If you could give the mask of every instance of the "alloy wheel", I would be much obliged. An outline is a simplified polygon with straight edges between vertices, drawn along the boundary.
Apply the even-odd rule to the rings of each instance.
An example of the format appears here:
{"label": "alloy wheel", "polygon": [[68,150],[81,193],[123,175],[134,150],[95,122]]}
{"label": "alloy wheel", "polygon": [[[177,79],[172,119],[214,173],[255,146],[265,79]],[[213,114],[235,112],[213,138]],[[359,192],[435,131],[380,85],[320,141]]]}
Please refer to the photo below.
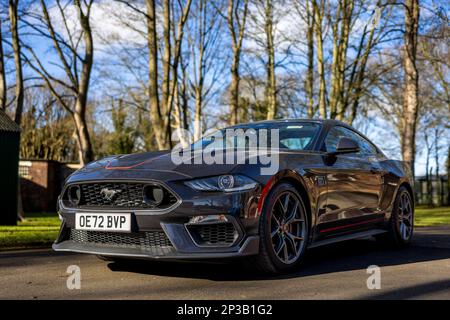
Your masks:
{"label": "alloy wheel", "polygon": [[398,221],[397,221],[400,234],[403,240],[407,241],[411,237],[413,228],[413,210],[411,200],[409,195],[407,192],[403,192],[400,197],[398,207]]}
{"label": "alloy wheel", "polygon": [[305,246],[306,224],[305,212],[301,201],[295,193],[287,191],[280,194],[277,198],[272,209],[270,222],[271,238],[273,248],[278,259],[285,264],[290,264],[296,262],[301,254]]}

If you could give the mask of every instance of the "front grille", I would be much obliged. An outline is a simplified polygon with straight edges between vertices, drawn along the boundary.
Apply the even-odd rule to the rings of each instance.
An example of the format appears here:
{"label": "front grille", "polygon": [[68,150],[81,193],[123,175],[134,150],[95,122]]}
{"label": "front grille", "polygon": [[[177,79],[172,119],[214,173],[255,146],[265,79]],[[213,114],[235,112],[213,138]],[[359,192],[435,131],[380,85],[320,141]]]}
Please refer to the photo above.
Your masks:
{"label": "front grille", "polygon": [[[69,201],[69,187],[64,195],[63,199],[65,207],[97,207],[120,208],[153,209],[166,209],[177,203],[178,200],[174,194],[162,185],[157,184],[163,191],[163,200],[157,205],[145,201],[144,194],[144,188],[150,185],[145,183],[117,182],[101,182],[99,183],[89,183],[79,184],[81,193],[81,197],[78,204],[75,206],[73,202]],[[116,192],[114,196],[110,198],[106,198],[104,189]]]}
{"label": "front grille", "polygon": [[223,246],[229,246],[233,244],[236,240],[238,238],[238,234],[233,224],[231,223],[216,223],[218,224],[190,225],[187,227],[189,231],[193,237],[195,242],[200,245]]}
{"label": "front grille", "polygon": [[161,255],[173,253],[174,249],[172,244],[163,231],[142,232],[134,233],[122,233],[112,232],[92,231],[71,229],[70,234],[70,240],[71,240],[77,243],[95,245],[95,246],[111,248],[121,248],[140,249],[143,251],[156,255]]}

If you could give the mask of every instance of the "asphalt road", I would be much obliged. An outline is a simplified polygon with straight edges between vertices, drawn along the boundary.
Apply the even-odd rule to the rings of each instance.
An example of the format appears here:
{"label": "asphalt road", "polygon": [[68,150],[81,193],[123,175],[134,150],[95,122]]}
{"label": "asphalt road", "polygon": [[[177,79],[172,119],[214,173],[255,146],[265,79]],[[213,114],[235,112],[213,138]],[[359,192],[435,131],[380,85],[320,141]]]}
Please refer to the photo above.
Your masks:
{"label": "asphalt road", "polygon": [[[410,248],[401,250],[390,250],[371,240],[362,240],[352,241],[309,251],[304,266],[296,273],[274,277],[255,275],[248,271],[242,271],[240,264],[156,263],[143,262],[128,264],[122,264],[100,261],[96,257],[87,255],[55,253],[49,250],[37,250],[0,253],[0,298],[5,299],[368,299],[450,299],[450,227],[417,229],[414,243]],[[66,285],[68,275],[66,271],[69,265],[79,265],[81,272],[81,289],[69,290]],[[367,268],[370,264],[381,267],[381,289],[367,289]]]}

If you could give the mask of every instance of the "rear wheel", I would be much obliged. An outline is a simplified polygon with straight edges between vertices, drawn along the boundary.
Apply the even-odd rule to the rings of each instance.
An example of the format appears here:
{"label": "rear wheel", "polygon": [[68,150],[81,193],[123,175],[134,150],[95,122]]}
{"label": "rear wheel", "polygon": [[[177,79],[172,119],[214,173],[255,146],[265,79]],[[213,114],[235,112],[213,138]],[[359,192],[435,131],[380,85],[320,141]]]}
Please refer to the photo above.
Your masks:
{"label": "rear wheel", "polygon": [[301,263],[305,252],[309,231],[308,221],[304,204],[301,197],[292,184],[288,183],[281,183],[273,188],[267,197],[265,202],[260,220],[259,230],[260,232],[260,254],[255,258],[257,267],[262,271],[271,273],[284,272],[289,271],[295,268]]}
{"label": "rear wheel", "polygon": [[395,200],[389,223],[388,233],[382,237],[379,237],[380,240],[389,241],[389,243],[395,246],[400,247],[406,246],[410,244],[413,235],[414,227],[414,204],[410,194],[405,187],[400,187]]}

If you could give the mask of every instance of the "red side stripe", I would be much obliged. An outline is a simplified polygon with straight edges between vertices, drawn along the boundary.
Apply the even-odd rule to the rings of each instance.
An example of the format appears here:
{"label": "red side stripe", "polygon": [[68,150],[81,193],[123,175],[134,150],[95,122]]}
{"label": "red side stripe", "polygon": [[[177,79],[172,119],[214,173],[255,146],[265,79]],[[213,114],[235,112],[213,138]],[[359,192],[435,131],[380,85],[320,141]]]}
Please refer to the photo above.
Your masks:
{"label": "red side stripe", "polygon": [[322,233],[334,231],[342,229],[360,225],[365,224],[371,223],[378,222],[382,221],[384,218],[376,218],[370,220],[358,222],[356,223],[350,224],[334,227],[329,228],[321,230],[319,231]]}
{"label": "red side stripe", "polygon": [[262,208],[265,198],[267,194],[271,188],[273,184],[274,179],[274,175],[273,178],[272,176],[264,187],[262,191],[258,202],[257,211],[257,216],[260,216],[261,214]]}

